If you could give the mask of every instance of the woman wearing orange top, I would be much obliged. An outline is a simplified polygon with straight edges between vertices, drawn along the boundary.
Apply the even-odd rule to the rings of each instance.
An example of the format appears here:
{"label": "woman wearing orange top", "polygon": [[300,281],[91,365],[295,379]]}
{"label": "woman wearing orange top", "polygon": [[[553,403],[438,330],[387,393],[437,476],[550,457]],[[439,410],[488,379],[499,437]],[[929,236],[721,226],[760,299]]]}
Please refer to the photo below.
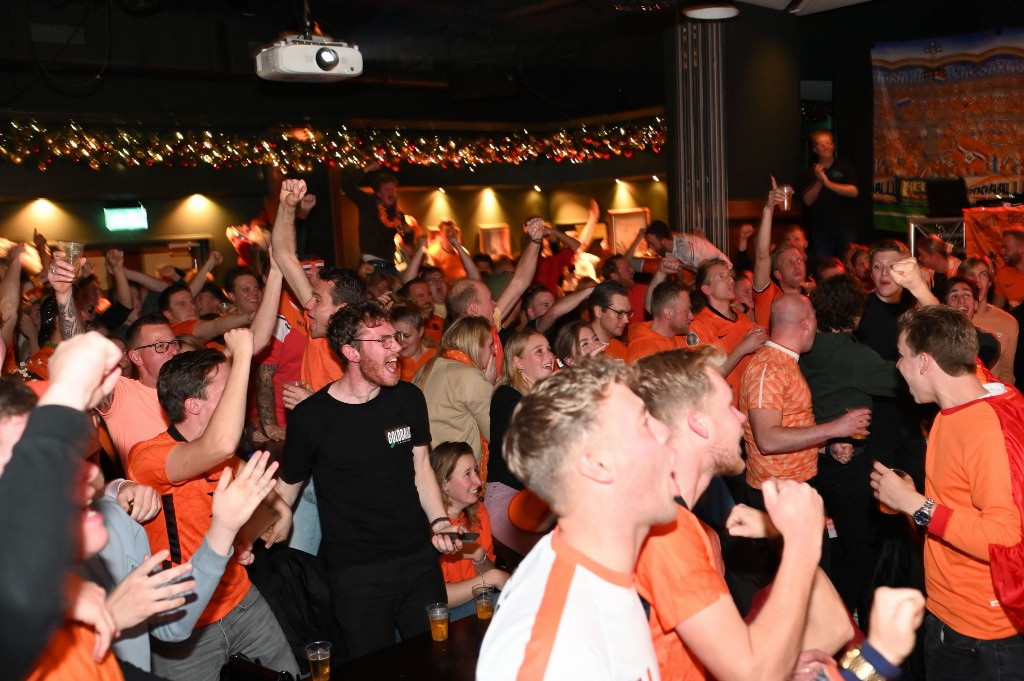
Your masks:
{"label": "woman wearing orange top", "polygon": [[442,442],[430,452],[430,461],[441,490],[447,514],[453,523],[463,527],[466,531],[479,533],[479,537],[472,542],[464,541],[462,551],[456,554],[442,555],[440,559],[452,619],[466,616],[475,611],[472,588],[484,582],[502,589],[509,577],[508,573],[495,567],[491,527],[487,510],[480,501],[482,486],[472,448],[466,442]]}
{"label": "woman wearing orange top", "polygon": [[389,318],[396,332],[395,337],[400,346],[399,357],[401,372],[401,380],[411,382],[416,373],[436,354],[436,346],[432,340],[424,334],[425,321],[419,308],[414,303],[405,303],[392,307]]}

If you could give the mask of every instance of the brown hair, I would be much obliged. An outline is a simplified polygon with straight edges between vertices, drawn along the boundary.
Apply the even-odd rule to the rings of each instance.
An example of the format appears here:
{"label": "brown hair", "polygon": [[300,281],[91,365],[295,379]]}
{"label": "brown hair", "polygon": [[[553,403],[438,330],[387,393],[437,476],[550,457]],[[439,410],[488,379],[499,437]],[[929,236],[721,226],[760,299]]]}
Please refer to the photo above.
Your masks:
{"label": "brown hair", "polygon": [[908,310],[898,320],[899,331],[909,349],[916,355],[923,353],[929,354],[946,374],[953,377],[966,375],[975,371],[979,346],[977,334],[971,322],[963,313],[944,305],[931,305],[922,308]]}
{"label": "brown hair", "polygon": [[[460,457],[467,455],[474,458],[474,466],[476,465],[474,452],[471,446],[465,442],[446,441],[433,448],[429,455],[430,463],[441,491],[443,501],[446,511],[451,504],[451,500],[444,490],[445,483],[449,482]],[[464,509],[467,522],[467,529],[479,528],[478,511],[480,500]]]}
{"label": "brown hair", "polygon": [[621,362],[603,358],[595,358],[591,361],[559,371],[538,384],[522,398],[512,417],[503,445],[503,450],[509,470],[528,487],[549,504],[557,515],[564,500],[566,464],[582,447],[588,446],[588,435],[597,423],[600,405],[607,397],[613,383],[629,385],[633,370]]}

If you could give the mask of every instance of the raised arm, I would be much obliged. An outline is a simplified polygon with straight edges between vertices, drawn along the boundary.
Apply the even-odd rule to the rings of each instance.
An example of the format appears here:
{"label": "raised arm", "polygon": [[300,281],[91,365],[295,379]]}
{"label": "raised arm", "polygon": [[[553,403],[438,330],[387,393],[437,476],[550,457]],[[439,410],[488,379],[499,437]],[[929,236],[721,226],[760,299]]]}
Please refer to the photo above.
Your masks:
{"label": "raised arm", "polygon": [[550,238],[554,238],[558,240],[566,247],[574,252],[578,252],[582,243],[566,233],[556,229],[550,228],[545,228],[545,234]]}
{"label": "raised arm", "polygon": [[234,454],[241,437],[245,416],[246,397],[253,345],[252,333],[246,329],[236,329],[225,334],[225,342],[232,357],[227,381],[222,396],[203,434],[195,440],[180,444],[173,448],[168,456],[166,467],[169,480],[173,483],[184,481],[199,475],[229,460]]}
{"label": "raised arm", "polygon": [[582,253],[588,250],[593,240],[596,229],[596,225],[600,216],[600,207],[596,200],[591,199],[588,212],[588,220],[579,234],[579,245],[577,248],[577,253]]}
{"label": "raised arm", "polygon": [[258,355],[270,343],[271,337],[278,320],[277,313],[280,303],[283,278],[281,270],[271,254],[270,263],[270,269],[262,295],[261,302],[254,316],[250,327],[253,334],[254,343],[253,354]]}
{"label": "raised arm", "polygon": [[75,278],[75,273],[63,251],[54,251],[51,264],[49,280],[54,290],[62,339],[66,340],[74,336],[84,334],[86,330],[74,300],[73,285]]}
{"label": "raised arm", "polygon": [[638,230],[638,232],[634,240],[623,254],[629,262],[634,271],[639,271],[642,266],[642,260],[634,256],[635,251],[641,242],[645,238],[646,230],[642,228]]}
{"label": "raised arm", "polygon": [[112,273],[115,284],[115,293],[117,301],[126,308],[131,309],[133,305],[131,292],[124,266],[124,255],[122,251],[117,249],[112,249],[107,251],[105,259],[108,271]]}
{"label": "raised arm", "polygon": [[456,236],[449,241],[456,250],[459,255],[461,263],[467,274],[467,278],[473,280],[480,281],[481,277],[480,273],[469,252],[461,243]]}
{"label": "raised arm", "polygon": [[278,211],[272,234],[272,255],[281,271],[284,279],[301,305],[305,304],[313,295],[312,287],[300,263],[296,250],[295,220],[297,207],[306,195],[307,190],[305,180],[285,179],[281,187]]}
{"label": "raised arm", "polygon": [[417,241],[417,247],[415,252],[408,264],[407,268],[403,271],[402,276],[403,283],[407,283],[418,276],[424,258],[426,253],[427,243],[427,236],[421,236]]}
{"label": "raised arm", "polygon": [[593,287],[578,290],[562,297],[558,300],[540,317],[536,320],[536,329],[542,333],[546,333],[554,324],[558,319],[574,310],[587,299],[593,291]]}
{"label": "raised arm", "polygon": [[529,238],[521,253],[520,258],[510,282],[497,301],[497,306],[502,312],[504,322],[508,317],[512,308],[529,286],[535,276],[538,258],[543,237],[544,225],[542,218],[532,218],[527,225],[527,231]]}
{"label": "raised arm", "polygon": [[128,281],[133,282],[150,291],[157,292],[161,292],[170,285],[167,281],[150,275],[145,273],[127,269],[125,269],[125,275]]}
{"label": "raised arm", "polygon": [[217,250],[212,250],[205,262],[202,268],[197,271],[190,281],[188,285],[193,298],[197,296],[205,285],[207,281],[207,277],[215,267],[219,266],[224,261],[222,256]]}
{"label": "raised arm", "polygon": [[755,239],[755,260],[753,274],[753,289],[757,292],[764,291],[771,281],[771,251],[772,223],[774,210],[777,205],[782,205],[785,200],[785,193],[777,187],[776,178],[770,177],[772,187],[762,213],[762,217],[758,227]]}
{"label": "raised arm", "polygon": [[654,290],[671,275],[678,273],[682,267],[682,262],[677,258],[670,255],[665,255],[661,260],[657,271],[652,278],[645,293],[645,310],[649,313],[651,310]]}
{"label": "raised arm", "polygon": [[21,264],[20,256],[24,249],[24,245],[19,245],[10,249],[8,256],[8,267],[0,283],[0,348],[0,352],[5,352],[7,346],[13,338],[15,329],[19,321],[20,303],[20,286]]}
{"label": "raised arm", "polygon": [[195,336],[203,340],[208,340],[220,336],[233,329],[248,327],[252,321],[254,317],[244,313],[236,313],[218,317],[215,319],[206,320],[200,319],[194,328],[193,333]]}
{"label": "raised arm", "polygon": [[916,258],[911,257],[894,263],[890,266],[891,275],[894,281],[912,293],[921,307],[940,304],[940,302],[932,292]]}

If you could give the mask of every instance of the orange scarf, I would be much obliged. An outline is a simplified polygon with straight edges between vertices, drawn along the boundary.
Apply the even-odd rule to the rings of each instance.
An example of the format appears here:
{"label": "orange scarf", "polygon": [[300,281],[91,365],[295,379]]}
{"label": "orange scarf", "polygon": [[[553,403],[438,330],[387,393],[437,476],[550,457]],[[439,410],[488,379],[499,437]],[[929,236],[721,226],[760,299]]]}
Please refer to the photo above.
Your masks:
{"label": "orange scarf", "polygon": [[378,212],[381,223],[387,227],[400,231],[405,231],[402,227],[407,227],[404,214],[396,204],[394,207],[394,216],[392,217],[388,208],[382,204],[378,204]]}
{"label": "orange scarf", "polygon": [[[489,443],[480,432],[481,456],[479,464],[479,475],[482,486],[486,487],[487,473],[487,468],[489,457]],[[465,353],[459,350],[446,350],[441,357],[455,361],[477,368],[474,361]]]}

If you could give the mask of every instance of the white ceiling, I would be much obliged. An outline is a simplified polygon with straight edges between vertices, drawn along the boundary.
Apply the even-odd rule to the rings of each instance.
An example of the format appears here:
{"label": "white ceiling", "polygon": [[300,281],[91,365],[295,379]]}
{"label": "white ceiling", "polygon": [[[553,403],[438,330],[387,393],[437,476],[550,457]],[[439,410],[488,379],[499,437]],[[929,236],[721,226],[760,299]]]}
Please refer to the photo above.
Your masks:
{"label": "white ceiling", "polygon": [[836,9],[869,1],[870,0],[804,0],[801,2],[798,0],[742,0],[744,2],[778,10],[784,10],[791,4],[798,7],[798,11],[793,12],[798,15],[804,15]]}

